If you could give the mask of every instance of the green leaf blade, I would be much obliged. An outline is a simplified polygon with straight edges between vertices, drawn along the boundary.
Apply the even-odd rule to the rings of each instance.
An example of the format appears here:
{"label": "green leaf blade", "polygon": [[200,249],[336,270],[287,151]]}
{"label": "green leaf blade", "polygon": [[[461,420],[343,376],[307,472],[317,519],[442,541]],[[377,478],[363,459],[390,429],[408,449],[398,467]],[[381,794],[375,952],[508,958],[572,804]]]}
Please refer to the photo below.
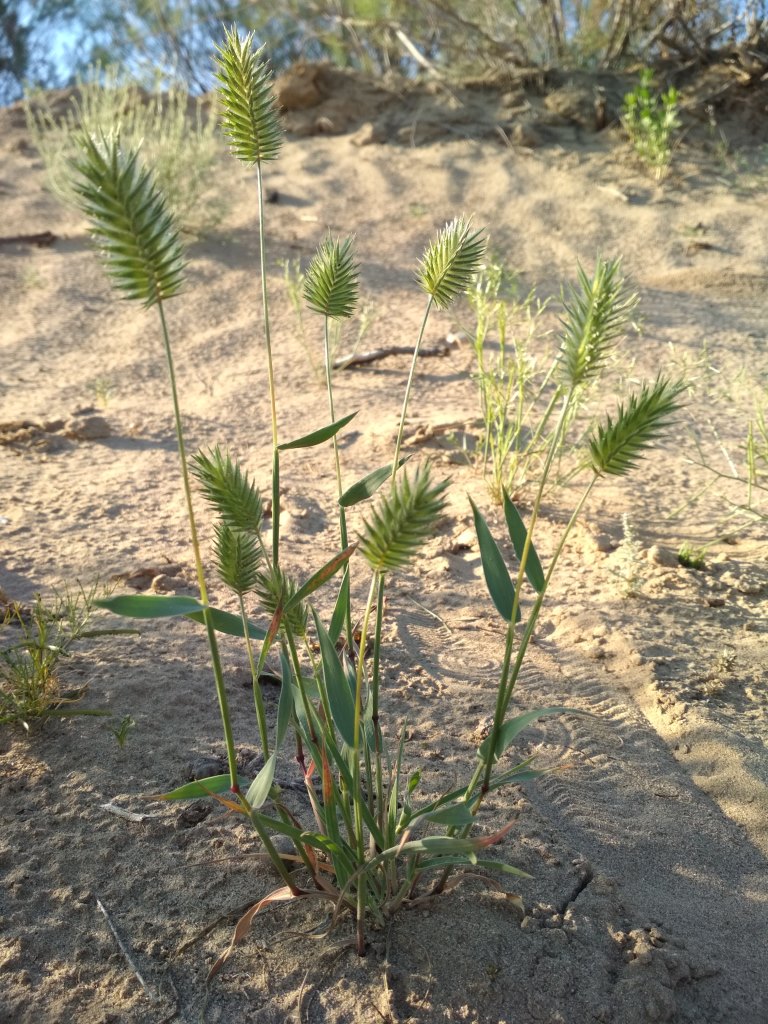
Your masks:
{"label": "green leaf blade", "polygon": [[[483,571],[487,587],[494,605],[501,616],[507,622],[511,622],[515,596],[515,590],[504,560],[485,520],[472,499],[470,498]],[[518,604],[517,619],[519,621],[521,614]]]}
{"label": "green leaf blade", "polygon": [[[347,489],[339,499],[339,503],[343,508],[348,508],[360,503],[372,497],[386,480],[392,476],[394,466],[390,464],[373,471]],[[402,467],[409,459],[409,455],[398,460],[397,468]]]}
{"label": "green leaf blade", "polygon": [[285,611],[287,612],[304,600],[335,575],[347,562],[356,549],[358,544],[352,544],[331,559],[296,591],[294,595],[286,602]]}
{"label": "green leaf blade", "polygon": [[[522,561],[528,534],[524,523],[516,507],[509,496],[505,488],[502,488],[505,517],[510,538],[519,561]],[[546,586],[545,576],[538,555],[531,541],[529,547],[525,565],[525,573],[531,585],[537,593],[541,594]]]}
{"label": "green leaf blade", "polygon": [[333,437],[357,415],[356,411],[333,423],[314,431],[295,440],[278,445],[278,450],[283,451],[295,449],[315,447],[329,440]]}
{"label": "green leaf blade", "polygon": [[342,665],[330,636],[323,626],[313,608],[313,615],[320,646],[324,681],[334,724],[347,747],[354,748],[356,739],[354,723],[355,719],[354,697]]}
{"label": "green leaf blade", "polygon": [[277,762],[276,757],[276,752],[273,752],[267,760],[248,789],[244,799],[253,810],[261,808],[269,796],[272,786]]}
{"label": "green leaf blade", "polygon": [[478,750],[478,757],[486,763],[492,756],[493,762],[497,761],[522,731],[535,721],[541,718],[555,715],[572,714],[590,714],[573,708],[561,706],[555,706],[531,710],[506,721],[502,724],[493,743],[493,731],[484,741]]}
{"label": "green leaf blade", "polygon": [[[236,637],[244,638],[244,624],[240,616],[209,606],[208,611],[214,628],[217,632]],[[264,640],[267,632],[261,627],[257,626],[249,620],[247,626],[249,637],[255,640]],[[199,624],[205,624],[203,610],[186,613],[186,617]]]}
{"label": "green leaf blade", "polygon": [[135,595],[119,595],[108,598],[93,600],[94,605],[124,617],[146,619],[185,616],[198,612],[202,615],[204,607],[198,599],[189,596],[177,595]]}
{"label": "green leaf blade", "polygon": [[[229,774],[222,774],[188,783],[167,793],[155,795],[152,799],[169,801],[197,799],[214,794],[220,794],[230,790],[231,778]],[[248,786],[248,780],[239,776],[238,784],[243,788]]]}

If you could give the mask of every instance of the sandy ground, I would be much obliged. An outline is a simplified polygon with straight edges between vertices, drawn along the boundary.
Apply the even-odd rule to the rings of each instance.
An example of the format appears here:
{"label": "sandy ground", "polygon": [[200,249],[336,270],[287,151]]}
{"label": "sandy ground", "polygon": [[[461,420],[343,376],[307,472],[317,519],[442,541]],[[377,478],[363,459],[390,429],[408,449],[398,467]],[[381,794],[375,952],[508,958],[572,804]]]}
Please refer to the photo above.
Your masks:
{"label": "sandy ground", "polygon": [[[727,474],[726,451],[739,466],[754,396],[766,388],[766,189],[693,142],[681,149],[670,181],[660,189],[626,158],[615,132],[590,135],[571,122],[546,125],[516,148],[466,125],[420,139],[412,106],[379,110],[351,134],[306,134],[299,124],[267,181],[280,200],[268,208],[269,254],[282,437],[325,422],[324,396],[311,362],[320,359],[319,323],[304,322],[313,358],[301,342],[277,261],[310,256],[324,232],[355,233],[363,283],[377,314],[364,345],[412,344],[424,306],[411,271],[435,228],[462,211],[490,228],[494,248],[543,298],[597,257],[618,255],[641,298],[641,332],[628,339],[603,389],[609,405],[632,382],[665,370],[691,379],[689,403],[674,432],[627,482],[599,489],[562,560],[517,694],[521,708],[564,703],[595,715],[538,722],[514,750],[569,769],[490,800],[484,829],[517,822],[497,853],[534,875],[516,886],[526,913],[475,882],[396,918],[361,961],[350,949],[348,921],[325,942],[306,935],[323,920],[314,905],[266,913],[209,990],[205,974],[229,938],[235,913],[276,886],[251,832],[214,807],[147,804],[139,794],[165,791],[220,762],[222,743],[203,635],[193,624],[147,623],[141,634],[86,644],[63,668],[64,685],[88,684],[86,704],[116,716],[52,721],[31,734],[0,728],[0,1021],[19,1024],[191,1021],[395,1022],[760,1024],[767,1020],[768,849],[765,526],[731,513],[745,492],[690,463],[701,456]],[[3,243],[0,256],[3,313],[0,328],[0,588],[22,603],[61,584],[128,576],[143,590],[163,571],[179,589],[194,578],[156,317],[112,299],[81,220],[45,193],[42,167],[16,117],[7,116],[0,156],[2,235],[54,232],[51,248]],[[482,581],[476,545],[456,542],[472,523],[466,494],[474,495],[501,537],[502,523],[478,471],[441,445],[439,434],[410,448],[416,459],[432,455],[453,477],[448,513],[414,572],[393,582],[387,610],[386,707],[393,724],[408,716],[412,739],[406,760],[435,792],[464,777],[476,747],[478,726],[491,711],[503,637]],[[190,447],[226,443],[266,486],[270,460],[265,371],[260,341],[255,191],[243,172],[230,214],[215,233],[190,245],[189,288],[168,307]],[[337,409],[360,411],[344,442],[344,471],[349,482],[389,458],[409,358],[397,355],[338,376]],[[334,476],[328,451],[320,449],[284,462],[286,559],[300,576],[335,550]],[[470,349],[420,364],[412,409],[412,427],[474,421],[478,413]],[[258,748],[244,653],[234,640],[223,647],[241,763],[252,763]],[[628,514],[643,550],[639,596],[623,595],[621,514]],[[545,560],[578,493],[569,485],[551,496],[536,542]],[[711,543],[703,572],[682,568],[670,555],[682,542]],[[466,310],[432,319],[428,344],[468,321]],[[98,908],[98,898],[149,988],[145,993]],[[122,749],[109,730],[127,714],[136,721]],[[84,438],[93,414],[108,421],[108,437]],[[108,802],[146,816],[138,823],[105,811]],[[542,325],[557,328],[557,301]],[[277,777],[294,778],[288,756]],[[264,689],[271,714],[277,691]]]}

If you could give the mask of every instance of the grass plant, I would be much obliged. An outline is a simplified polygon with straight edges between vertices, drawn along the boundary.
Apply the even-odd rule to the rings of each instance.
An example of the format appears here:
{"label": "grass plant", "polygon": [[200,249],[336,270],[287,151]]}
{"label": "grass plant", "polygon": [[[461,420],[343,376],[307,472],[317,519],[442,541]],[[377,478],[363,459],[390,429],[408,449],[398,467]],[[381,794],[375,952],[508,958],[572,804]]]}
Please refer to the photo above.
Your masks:
{"label": "grass plant", "polygon": [[[262,174],[267,163],[278,155],[283,136],[266,67],[250,36],[242,38],[232,28],[219,49],[218,63],[224,127],[236,156],[256,168],[266,376],[271,425],[272,537],[264,530],[262,493],[243,467],[218,446],[195,454],[190,475],[164,306],[183,287],[184,258],[175,226],[149,173],[115,136],[83,140],[79,191],[110,276],[122,294],[157,310],[169,375],[182,478],[201,597],[118,595],[101,603],[115,613],[143,617],[186,616],[206,626],[230,771],[183,786],[159,798],[176,801],[209,795],[253,825],[283,884],[256,902],[238,922],[231,943],[210,970],[216,975],[262,909],[277,902],[313,898],[327,903],[330,930],[345,914],[353,918],[355,948],[364,954],[367,927],[378,926],[426,892],[439,893],[459,883],[464,869],[483,874],[522,875],[521,870],[486,853],[510,832],[512,823],[489,833],[479,816],[489,792],[539,776],[544,771],[506,754],[521,731],[536,718],[568,712],[561,706],[512,713],[512,699],[548,586],[573,525],[601,476],[629,473],[678,407],[681,385],[661,378],[641,388],[591,431],[583,490],[545,571],[532,542],[544,493],[581,388],[603,364],[625,309],[611,288],[600,292],[604,300],[580,311],[596,328],[566,332],[557,371],[550,444],[544,453],[539,485],[527,526],[506,491],[502,493],[507,531],[517,562],[512,575],[479,507],[472,506],[486,584],[501,621],[504,643],[492,727],[466,772],[434,800],[421,796],[419,771],[409,771],[405,722],[383,724],[382,677],[385,593],[393,574],[407,571],[441,518],[448,481],[435,479],[429,464],[403,468],[403,433],[422,339],[433,308],[448,309],[470,286],[485,257],[485,238],[462,217],[445,226],[426,248],[415,277],[424,295],[424,311],[406,386],[392,459],[349,485],[335,439],[356,414],[336,409],[328,345],[331,322],[351,316],[357,301],[358,273],[351,240],[325,239],[307,271],[303,293],[310,309],[322,318],[329,422],[293,440],[280,440],[265,270],[266,253]],[[323,445],[333,442],[340,548],[329,561],[293,576],[280,533],[280,479],[295,450]],[[216,642],[219,630],[244,637],[251,667],[255,715],[265,763],[253,780],[238,777],[226,688]],[[239,616],[226,613],[209,605],[189,477],[193,474],[217,519],[213,554],[218,574],[238,601]],[[275,774],[278,761],[288,757],[289,744],[305,787],[307,814],[300,819],[285,803]],[[271,650],[279,661],[282,682],[275,722],[266,713],[258,678]],[[361,614],[351,615],[351,572],[368,582]],[[315,594],[334,579],[339,582],[328,617],[315,602]],[[357,539],[349,537],[347,510],[368,502]],[[249,620],[245,599],[256,599],[261,623]],[[275,837],[288,837],[295,851],[288,855]]]}
{"label": "grass plant", "polygon": [[86,589],[80,587],[76,590],[65,589],[50,600],[44,600],[39,593],[28,611],[17,604],[10,606],[0,626],[2,639],[0,647],[0,724],[21,725],[27,732],[34,722],[53,717],[66,717],[74,715],[108,715],[108,712],[76,707],[86,692],[86,687],[68,687],[63,685],[59,674],[62,661],[72,656],[75,645],[82,641],[134,630],[91,628],[90,624],[98,587]]}
{"label": "grass plant", "polygon": [[668,173],[671,164],[675,134],[681,126],[678,110],[679,106],[679,93],[671,86],[665,93],[654,92],[654,77],[652,69],[644,69],[640,74],[638,85],[625,95],[621,113],[621,120],[633,149],[642,162],[654,173],[657,181],[662,181]]}
{"label": "grass plant", "polygon": [[83,133],[97,135],[119,130],[125,147],[135,149],[142,145],[142,152],[178,223],[193,234],[208,230],[217,224],[226,211],[226,189],[220,187],[222,170],[213,171],[224,155],[221,140],[217,134],[215,113],[207,111],[203,99],[191,100],[187,90],[178,85],[163,93],[148,93],[131,81],[119,67],[95,65],[77,85],[63,111],[54,108],[55,96],[41,91],[32,93],[25,101],[25,114],[31,138],[43,161],[51,190],[65,205],[78,206],[78,198],[71,170],[77,151],[77,140]]}

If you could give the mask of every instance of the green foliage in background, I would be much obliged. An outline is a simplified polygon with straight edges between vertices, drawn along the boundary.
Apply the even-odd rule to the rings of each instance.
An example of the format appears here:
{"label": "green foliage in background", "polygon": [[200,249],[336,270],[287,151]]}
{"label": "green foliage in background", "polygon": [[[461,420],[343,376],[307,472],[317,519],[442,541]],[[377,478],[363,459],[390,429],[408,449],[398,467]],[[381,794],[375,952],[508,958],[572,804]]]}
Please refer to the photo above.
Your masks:
{"label": "green foliage in background", "polygon": [[219,166],[225,151],[216,128],[216,116],[210,100],[192,99],[184,86],[174,85],[166,93],[149,93],[127,78],[125,70],[115,66],[107,67],[93,66],[62,108],[56,97],[39,91],[32,93],[24,103],[30,135],[44,162],[49,185],[54,194],[67,205],[77,206],[76,189],[73,181],[72,163],[78,151],[78,140],[83,133],[95,137],[117,131],[127,149],[142,150],[142,158],[150,165],[174,216],[185,229],[195,233],[211,229],[225,213],[227,192],[224,168]]}
{"label": "green foliage in background", "polygon": [[638,85],[624,97],[621,118],[631,144],[639,158],[654,173],[657,180],[661,181],[668,173],[672,158],[675,135],[681,125],[678,111],[679,97],[677,90],[673,87],[662,93],[655,92],[653,88],[654,77],[652,69],[643,69]]}
{"label": "green foliage in background", "polygon": [[[652,62],[670,53],[682,62],[703,62],[728,54],[738,42],[759,49],[766,33],[765,4],[723,0],[469,0],[285,0],[280,5],[256,4],[249,0],[92,0],[87,4],[71,0],[0,0],[0,104],[18,98],[26,84],[48,88],[69,83],[91,63],[123,65],[144,87],[154,86],[159,71],[165,84],[181,84],[195,95],[212,88],[210,54],[224,24],[237,24],[265,43],[274,67],[282,68],[298,59],[323,60],[377,74],[471,76],[491,72],[503,74],[517,67],[613,67]],[[58,34],[61,53],[57,63],[50,58]]]}

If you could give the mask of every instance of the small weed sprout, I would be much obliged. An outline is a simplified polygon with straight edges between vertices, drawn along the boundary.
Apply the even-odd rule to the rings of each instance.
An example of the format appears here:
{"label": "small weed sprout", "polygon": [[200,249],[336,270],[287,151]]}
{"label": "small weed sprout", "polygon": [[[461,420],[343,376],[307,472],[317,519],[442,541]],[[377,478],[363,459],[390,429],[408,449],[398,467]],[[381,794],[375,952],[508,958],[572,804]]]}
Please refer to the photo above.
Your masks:
{"label": "small weed sprout", "polygon": [[695,546],[688,542],[684,542],[680,547],[678,551],[678,562],[682,567],[697,570],[704,570],[706,566],[705,558],[706,546]]}
{"label": "small weed sprout", "polygon": [[674,133],[681,127],[678,111],[679,94],[673,86],[661,94],[653,91],[653,72],[648,68],[641,72],[638,85],[625,95],[621,115],[622,123],[636,154],[645,165],[653,171],[657,181],[661,181],[668,173],[672,158]]}
{"label": "small weed sprout", "polygon": [[110,732],[114,735],[120,749],[124,748],[130,731],[135,727],[135,721],[131,715],[126,715],[121,720],[118,726],[110,728]]}
{"label": "small weed sprout", "polygon": [[1,624],[3,641],[0,647],[0,724],[18,724],[28,731],[34,721],[54,717],[66,717],[74,715],[104,715],[109,713],[73,707],[86,693],[86,687],[65,688],[60,681],[59,670],[61,661],[71,656],[74,647],[79,641],[123,633],[135,633],[135,630],[93,629],[90,624],[98,587],[87,590],[80,587],[75,591],[66,589],[46,602],[38,593],[28,611],[17,604],[9,607]]}
{"label": "small weed sprout", "polygon": [[644,551],[634,532],[628,513],[622,513],[622,539],[617,549],[615,561],[612,571],[619,581],[623,597],[636,597],[640,595],[647,581],[647,577],[642,570],[645,564]]}
{"label": "small weed sprout", "polygon": [[91,381],[88,386],[89,390],[92,394],[96,403],[102,408],[106,409],[109,403],[110,398],[114,391],[114,386],[111,381],[106,378],[98,377]]}
{"label": "small weed sprout", "polygon": [[[594,329],[576,331],[565,341],[557,367],[557,400],[536,494],[526,526],[506,490],[502,492],[506,530],[517,559],[512,574],[479,508],[471,502],[485,580],[505,641],[492,725],[463,777],[437,797],[420,792],[420,775],[407,770],[405,722],[383,724],[384,599],[393,574],[405,572],[434,532],[445,505],[446,480],[435,480],[429,463],[403,469],[403,435],[420,349],[433,307],[446,310],[467,291],[485,259],[485,237],[462,217],[450,222],[427,246],[415,276],[424,296],[424,310],[407,380],[392,459],[349,484],[336,438],[356,414],[336,409],[330,347],[331,323],[351,317],[358,303],[358,271],[351,238],[322,241],[304,279],[304,297],[323,333],[329,423],[288,441],[280,439],[266,276],[263,172],[278,155],[283,137],[268,70],[249,35],[242,39],[233,27],[219,48],[217,60],[225,130],[236,156],[256,169],[264,340],[271,441],[272,532],[265,538],[261,492],[244,468],[218,447],[195,454],[191,470],[217,519],[214,550],[217,573],[238,600],[239,616],[210,606],[193,505],[173,356],[163,306],[183,288],[185,263],[176,227],[150,174],[116,137],[82,139],[79,192],[111,280],[123,294],[157,310],[169,377],[182,480],[201,598],[152,595],[117,596],[99,603],[115,613],[143,618],[186,617],[206,627],[229,771],[179,787],[157,799],[182,800],[208,795],[251,823],[283,884],[256,902],[239,921],[231,943],[210,969],[213,977],[247,934],[258,912],[274,903],[313,897],[327,902],[332,927],[343,916],[353,917],[357,953],[365,953],[367,927],[381,925],[426,892],[439,893],[459,882],[457,867],[521,877],[520,869],[486,855],[514,827],[512,822],[490,834],[478,830],[478,815],[490,792],[540,776],[544,770],[504,756],[522,730],[540,717],[570,713],[560,705],[510,715],[511,701],[551,578],[582,508],[603,475],[622,476],[634,468],[678,408],[682,385],[661,378],[640,388],[590,431],[584,487],[545,572],[532,542],[544,494],[582,387],[598,370],[626,309],[615,293],[612,271],[604,269],[589,313]],[[339,550],[323,565],[305,567],[297,579],[287,564],[280,528],[281,481],[295,451],[331,442],[337,487]],[[217,637],[219,631],[244,638],[251,668],[255,715],[265,762],[254,779],[240,777]],[[276,780],[277,761],[288,757],[288,734],[310,809],[301,821],[288,805]],[[276,716],[267,716],[259,677],[271,650],[279,660],[281,684]],[[352,615],[351,573],[369,580],[361,613]],[[349,535],[347,510],[368,502],[356,540]],[[331,614],[324,618],[313,596],[334,581]],[[244,596],[255,596],[263,623],[249,620]],[[281,845],[287,837],[295,851],[287,855]]]}

